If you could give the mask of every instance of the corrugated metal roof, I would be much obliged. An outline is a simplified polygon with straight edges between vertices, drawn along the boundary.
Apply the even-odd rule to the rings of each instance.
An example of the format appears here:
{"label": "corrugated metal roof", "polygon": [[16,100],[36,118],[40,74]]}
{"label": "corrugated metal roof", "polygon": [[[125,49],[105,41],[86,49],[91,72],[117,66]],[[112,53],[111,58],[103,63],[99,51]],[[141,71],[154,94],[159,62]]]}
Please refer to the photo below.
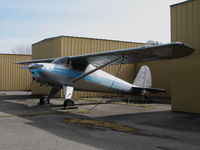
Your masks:
{"label": "corrugated metal roof", "polygon": [[87,39],[102,40],[110,41],[123,42],[135,43],[142,44],[146,44],[141,42],[127,41],[117,40],[107,39],[95,38],[85,37],[67,36],[61,35],[59,36],[53,37],[44,39],[38,42],[31,44],[33,45],[43,42],[55,39],[63,37],[76,38]]}
{"label": "corrugated metal roof", "polygon": [[31,56],[33,55],[27,54],[17,54],[5,53],[0,53],[0,55],[8,55],[21,56]]}

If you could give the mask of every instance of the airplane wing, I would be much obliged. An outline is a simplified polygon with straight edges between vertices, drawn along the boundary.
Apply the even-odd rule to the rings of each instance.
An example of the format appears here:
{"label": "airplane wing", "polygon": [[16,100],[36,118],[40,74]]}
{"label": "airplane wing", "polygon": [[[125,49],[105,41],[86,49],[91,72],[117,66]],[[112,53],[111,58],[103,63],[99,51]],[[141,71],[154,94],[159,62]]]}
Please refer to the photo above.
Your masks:
{"label": "airplane wing", "polygon": [[88,54],[68,57],[72,62],[81,63],[91,64],[93,65],[100,66],[119,57],[123,57],[124,58],[123,62],[121,59],[119,59],[108,65],[126,64],[130,64],[134,63],[151,61],[167,59],[172,59],[186,56],[191,54],[194,50],[194,49],[187,45],[183,43],[182,43],[177,42],[173,43],[158,45],[147,46],[134,48],[125,49],[110,51],[95,53]]}
{"label": "airplane wing", "polygon": [[[182,57],[189,55],[193,53],[194,49],[188,45],[181,42],[174,42],[172,43],[164,44],[147,46],[141,47],[124,49],[108,51],[102,52],[85,54],[85,55],[70,56],[55,58],[36,60],[34,60],[22,62],[17,62],[15,63],[22,64],[31,63],[42,62],[63,63],[63,64],[71,62],[73,66],[78,66],[84,64],[84,65],[91,64],[96,66],[100,66],[105,64],[108,62],[113,62],[106,65],[128,64],[151,61],[161,60],[172,59]],[[118,58],[122,57],[121,58],[123,59],[116,59]],[[112,61],[112,60],[116,60],[117,61]]]}

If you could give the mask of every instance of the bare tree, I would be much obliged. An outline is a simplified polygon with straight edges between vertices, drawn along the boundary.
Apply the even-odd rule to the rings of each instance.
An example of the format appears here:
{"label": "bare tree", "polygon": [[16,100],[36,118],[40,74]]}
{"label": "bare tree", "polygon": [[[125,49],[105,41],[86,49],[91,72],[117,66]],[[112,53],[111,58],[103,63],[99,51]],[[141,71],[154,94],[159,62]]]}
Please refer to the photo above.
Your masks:
{"label": "bare tree", "polygon": [[18,54],[31,55],[32,53],[32,48],[31,44],[23,44],[19,45],[15,47],[12,49],[11,50],[12,53],[14,54]]}

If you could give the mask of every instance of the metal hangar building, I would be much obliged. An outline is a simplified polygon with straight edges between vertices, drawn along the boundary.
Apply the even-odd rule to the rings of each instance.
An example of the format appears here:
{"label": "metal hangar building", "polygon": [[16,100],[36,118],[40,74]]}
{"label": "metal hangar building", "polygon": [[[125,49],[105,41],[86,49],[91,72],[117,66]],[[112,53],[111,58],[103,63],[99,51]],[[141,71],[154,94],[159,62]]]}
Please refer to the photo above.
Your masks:
{"label": "metal hangar building", "polygon": [[[187,1],[170,6],[171,12],[171,41],[174,42],[178,41],[187,43],[197,50],[191,55],[191,56],[170,61],[159,61],[144,63],[150,67],[152,74],[153,87],[158,87],[167,89],[167,93],[158,96],[172,97],[172,110],[176,111],[196,113],[200,113],[200,96],[199,92],[200,80],[200,27],[200,0],[189,0]],[[65,36],[57,36],[59,37],[48,38],[32,45],[32,56],[18,55],[0,54],[0,90],[29,90],[31,82],[31,77],[28,71],[19,69],[22,66],[13,64],[16,61],[24,61],[32,59],[51,58],[55,57],[68,56],[104,51],[134,47],[140,47],[145,45],[144,43],[128,42],[111,40]],[[122,65],[118,77],[130,82],[132,82],[143,63],[138,64]],[[37,84],[33,82],[32,91],[33,94],[43,94],[48,91],[48,87],[41,87]],[[74,97],[101,96],[105,93],[81,92],[75,92]],[[116,75],[119,66],[108,66],[102,70],[104,70],[114,75]],[[61,91],[56,96],[63,96]]]}

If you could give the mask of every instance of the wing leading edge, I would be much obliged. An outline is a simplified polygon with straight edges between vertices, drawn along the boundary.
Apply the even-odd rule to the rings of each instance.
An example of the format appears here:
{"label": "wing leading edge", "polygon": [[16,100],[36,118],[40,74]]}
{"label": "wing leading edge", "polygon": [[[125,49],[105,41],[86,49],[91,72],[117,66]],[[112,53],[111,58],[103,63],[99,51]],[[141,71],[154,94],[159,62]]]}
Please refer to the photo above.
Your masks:
{"label": "wing leading edge", "polygon": [[119,57],[123,57],[123,62],[119,59],[109,64],[110,65],[124,64],[128,64],[142,62],[153,61],[160,60],[173,59],[182,57],[187,56],[193,53],[194,49],[188,45],[181,42],[173,42],[175,43],[162,44],[158,45],[154,45],[141,47],[124,49],[108,51],[105,52],[91,53],[83,55],[71,56],[62,57],[58,58],[51,58],[47,59],[33,60],[21,62],[15,62],[18,64],[25,64],[42,62],[61,63],[65,64],[71,62],[72,65],[77,66],[75,65],[86,64],[84,65],[91,64],[96,66],[100,66],[106,63]]}

